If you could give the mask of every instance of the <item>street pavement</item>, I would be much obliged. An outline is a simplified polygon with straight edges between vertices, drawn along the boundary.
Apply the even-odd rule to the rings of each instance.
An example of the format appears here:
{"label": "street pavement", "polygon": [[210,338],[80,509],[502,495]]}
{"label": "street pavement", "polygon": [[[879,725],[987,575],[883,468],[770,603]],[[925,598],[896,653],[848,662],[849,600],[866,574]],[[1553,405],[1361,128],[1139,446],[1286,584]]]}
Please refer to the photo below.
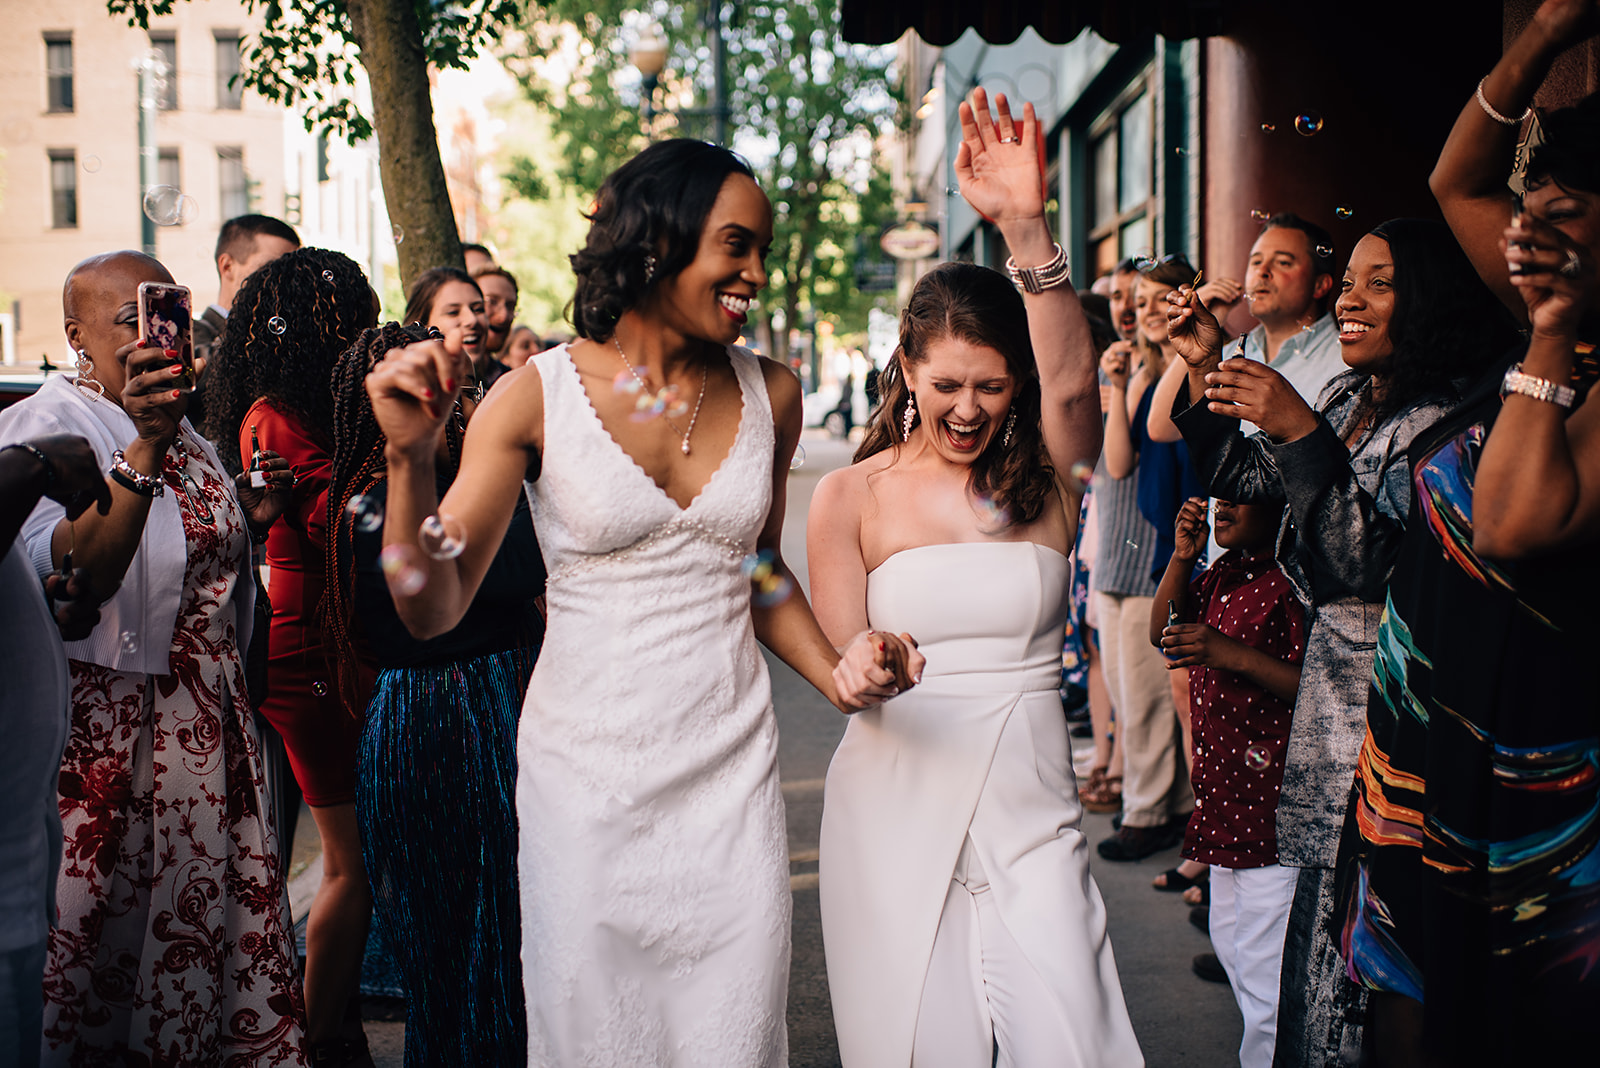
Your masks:
{"label": "street pavement", "polygon": [[[1130,1015],[1149,1068],[1219,1068],[1236,1063],[1242,1024],[1228,987],[1199,980],[1189,969],[1192,956],[1210,949],[1207,939],[1187,922],[1187,908],[1176,894],[1153,891],[1149,880],[1179,860],[1176,848],[1135,863],[1108,863],[1092,852],[1092,845],[1111,834],[1110,817],[1086,814],[1082,829],[1091,847],[1091,869],[1106,903],[1109,931]],[[789,668],[767,655],[780,734],[780,776],[787,806],[794,916],[788,1019],[792,1068],[834,1068],[839,1065],[823,957],[816,876],[823,779],[846,720]],[[828,438],[822,431],[807,431],[803,441],[805,460],[790,476],[783,554],[803,589],[809,588],[804,549],[805,514],[816,483],[826,472],[848,464],[854,445]],[[299,825],[294,868],[301,873],[291,884],[291,905],[300,918],[321,871],[311,820],[305,813]],[[366,1028],[377,1068],[401,1068],[404,1025],[395,1019],[367,1019]],[[396,1016],[391,1005],[382,1016]]]}

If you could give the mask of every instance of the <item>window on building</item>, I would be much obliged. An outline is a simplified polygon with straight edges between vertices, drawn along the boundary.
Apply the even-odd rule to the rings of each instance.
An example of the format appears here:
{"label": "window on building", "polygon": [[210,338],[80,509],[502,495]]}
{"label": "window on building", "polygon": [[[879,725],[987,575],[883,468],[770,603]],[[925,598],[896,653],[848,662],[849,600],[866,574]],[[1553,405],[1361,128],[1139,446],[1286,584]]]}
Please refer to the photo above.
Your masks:
{"label": "window on building", "polygon": [[239,110],[242,106],[243,81],[239,79],[241,68],[240,37],[236,31],[216,31],[214,35],[216,58],[216,96],[218,109]]}
{"label": "window on building", "polygon": [[1095,276],[1111,270],[1120,259],[1140,253],[1160,253],[1152,246],[1154,231],[1154,124],[1153,97],[1143,79],[1125,92],[1090,129],[1090,155],[1093,177],[1091,192],[1089,246]]}
{"label": "window on building", "polygon": [[50,174],[52,227],[57,228],[76,228],[78,224],[77,165],[75,149],[50,149],[48,153]]}
{"label": "window on building", "polygon": [[156,97],[158,109],[165,111],[176,110],[178,106],[178,70],[176,40],[174,32],[154,32],[150,34],[151,49],[162,59],[166,69],[164,73],[158,72],[156,83]]}
{"label": "window on building", "polygon": [[249,190],[244,164],[242,147],[218,147],[217,152],[219,164],[219,201],[222,219],[227,220],[249,212]]}
{"label": "window on building", "polygon": [[182,190],[180,159],[178,149],[174,147],[163,147],[158,150],[157,184]]}
{"label": "window on building", "polygon": [[47,109],[52,112],[72,112],[74,108],[73,79],[73,53],[70,33],[45,34],[47,89]]}

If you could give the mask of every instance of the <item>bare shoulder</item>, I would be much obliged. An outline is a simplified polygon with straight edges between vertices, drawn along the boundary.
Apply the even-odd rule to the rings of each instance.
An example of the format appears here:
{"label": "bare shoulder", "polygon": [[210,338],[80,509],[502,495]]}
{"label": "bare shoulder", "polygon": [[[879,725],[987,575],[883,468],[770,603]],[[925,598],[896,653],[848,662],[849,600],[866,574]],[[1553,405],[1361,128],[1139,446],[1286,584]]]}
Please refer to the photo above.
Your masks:
{"label": "bare shoulder", "polygon": [[770,397],[775,415],[780,418],[792,410],[799,410],[802,402],[802,393],[799,379],[791,369],[765,355],[758,358],[764,381]]}
{"label": "bare shoulder", "polygon": [[894,452],[887,449],[855,463],[833,470],[822,476],[813,495],[813,506],[848,507],[857,515],[863,513],[872,493],[871,479],[893,465]]}
{"label": "bare shoulder", "polygon": [[495,382],[473,416],[471,425],[475,429],[481,426],[491,435],[508,444],[537,449],[542,441],[544,397],[542,378],[537,367],[530,362],[505,374]]}

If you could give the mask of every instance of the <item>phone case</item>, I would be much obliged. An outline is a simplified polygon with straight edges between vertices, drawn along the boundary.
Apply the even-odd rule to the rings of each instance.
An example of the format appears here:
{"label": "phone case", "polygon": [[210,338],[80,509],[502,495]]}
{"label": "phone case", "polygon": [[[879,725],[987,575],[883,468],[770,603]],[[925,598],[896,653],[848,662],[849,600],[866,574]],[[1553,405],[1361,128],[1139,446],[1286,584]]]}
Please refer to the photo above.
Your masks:
{"label": "phone case", "polygon": [[154,282],[143,282],[138,288],[139,331],[149,347],[176,350],[187,367],[192,367],[192,345],[191,291],[186,286]]}

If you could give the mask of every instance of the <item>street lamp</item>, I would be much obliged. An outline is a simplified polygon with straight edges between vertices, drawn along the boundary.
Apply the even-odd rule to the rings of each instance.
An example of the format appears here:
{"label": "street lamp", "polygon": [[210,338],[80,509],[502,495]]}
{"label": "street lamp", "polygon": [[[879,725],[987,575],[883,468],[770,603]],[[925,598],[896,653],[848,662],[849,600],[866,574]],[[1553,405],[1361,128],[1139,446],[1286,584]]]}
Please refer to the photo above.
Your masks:
{"label": "street lamp", "polygon": [[[676,114],[681,117],[711,117],[714,122],[714,142],[726,148],[730,139],[730,113],[727,90],[727,45],[724,31],[723,0],[709,0],[702,24],[710,36],[713,50],[713,88],[711,107],[678,109]],[[641,74],[641,113],[648,131],[657,113],[653,100],[667,58],[668,44],[659,25],[651,23],[636,39],[628,54],[629,61]]]}
{"label": "street lamp", "polygon": [[659,24],[652,24],[639,34],[628,54],[629,61],[641,74],[641,112],[647,128],[651,126],[656,113],[654,107],[654,95],[659,83],[659,77],[666,64],[668,46]]}

